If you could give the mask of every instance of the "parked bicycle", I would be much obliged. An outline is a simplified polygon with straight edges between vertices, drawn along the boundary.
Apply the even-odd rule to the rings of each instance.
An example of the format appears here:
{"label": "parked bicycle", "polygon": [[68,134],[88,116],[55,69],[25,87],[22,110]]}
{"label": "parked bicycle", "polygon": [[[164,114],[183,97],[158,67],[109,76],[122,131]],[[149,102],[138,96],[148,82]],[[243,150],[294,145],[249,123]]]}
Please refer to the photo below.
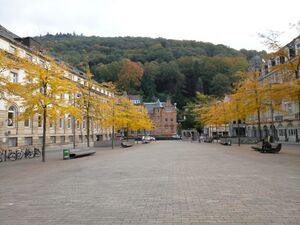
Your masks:
{"label": "parked bicycle", "polygon": [[41,152],[39,148],[31,146],[32,147],[27,146],[25,147],[14,150],[9,149],[1,147],[0,150],[0,162],[6,161],[8,159],[12,161],[19,160],[23,158],[27,158],[31,159],[35,157],[38,158],[41,156]]}

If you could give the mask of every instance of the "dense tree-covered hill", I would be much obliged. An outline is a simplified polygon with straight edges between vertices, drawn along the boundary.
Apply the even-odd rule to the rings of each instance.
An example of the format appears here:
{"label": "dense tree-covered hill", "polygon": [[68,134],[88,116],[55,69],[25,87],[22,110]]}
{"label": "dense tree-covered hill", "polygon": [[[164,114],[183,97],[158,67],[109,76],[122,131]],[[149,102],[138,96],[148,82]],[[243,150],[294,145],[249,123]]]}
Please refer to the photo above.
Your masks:
{"label": "dense tree-covered hill", "polygon": [[187,101],[193,99],[197,91],[220,97],[231,91],[231,84],[237,80],[236,73],[248,67],[248,60],[259,53],[256,51],[243,49],[239,51],[225,46],[202,42],[172,40],[161,38],[156,39],[139,37],[120,37],[110,38],[93,36],[89,37],[72,34],[61,34],[49,35],[35,37],[51,54],[85,71],[87,63],[88,63],[97,81],[112,81],[117,83],[119,74],[127,59],[138,63],[145,70],[140,84],[131,86],[127,91],[136,94],[142,94],[147,101],[151,100],[155,97],[160,97],[163,101],[168,95],[180,106],[185,105]]}

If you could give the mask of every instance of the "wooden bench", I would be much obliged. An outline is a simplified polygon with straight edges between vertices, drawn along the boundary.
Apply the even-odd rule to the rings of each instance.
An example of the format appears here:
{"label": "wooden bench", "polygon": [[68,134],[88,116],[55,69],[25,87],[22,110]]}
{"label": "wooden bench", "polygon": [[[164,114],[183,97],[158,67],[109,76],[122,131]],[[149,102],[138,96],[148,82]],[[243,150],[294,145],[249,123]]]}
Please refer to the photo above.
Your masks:
{"label": "wooden bench", "polygon": [[282,144],[280,143],[269,143],[269,145],[265,146],[264,147],[262,142],[260,142],[255,146],[251,146],[252,149],[259,151],[262,153],[277,153],[281,150],[282,146]]}
{"label": "wooden bench", "polygon": [[96,151],[88,149],[71,149],[70,152],[70,158],[76,158],[86,156],[88,156],[96,153]]}

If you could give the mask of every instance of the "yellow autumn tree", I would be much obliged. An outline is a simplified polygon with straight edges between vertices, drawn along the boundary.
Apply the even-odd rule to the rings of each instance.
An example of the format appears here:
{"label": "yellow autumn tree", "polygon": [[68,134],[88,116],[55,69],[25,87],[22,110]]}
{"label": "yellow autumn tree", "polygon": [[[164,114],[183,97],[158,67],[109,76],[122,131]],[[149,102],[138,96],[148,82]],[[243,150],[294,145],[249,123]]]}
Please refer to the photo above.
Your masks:
{"label": "yellow autumn tree", "polygon": [[42,119],[43,129],[42,154],[42,161],[45,162],[46,129],[47,125],[47,119],[54,121],[62,117],[66,114],[71,114],[76,117],[80,117],[79,110],[71,104],[64,98],[65,94],[76,92],[77,88],[74,82],[73,82],[65,78],[65,69],[63,65],[59,65],[51,58],[47,56],[47,63],[44,65],[37,64],[25,59],[19,61],[17,66],[25,71],[26,75],[22,81],[18,83],[7,83],[6,88],[12,93],[18,97],[23,110],[19,115],[19,120],[31,118],[35,115],[41,115]]}
{"label": "yellow autumn tree", "polygon": [[144,129],[147,130],[152,130],[154,127],[148,115],[147,111],[139,106],[135,106],[128,98],[127,96],[116,96],[115,97],[111,99],[111,111],[110,116],[107,117],[106,122],[106,126],[110,126],[115,128],[119,130],[122,129],[126,130],[127,136],[128,138],[128,131],[130,130],[135,131]]}
{"label": "yellow autumn tree", "polygon": [[[260,34],[260,36],[263,40],[267,48],[273,52],[267,55],[267,60],[274,61],[274,66],[270,67],[274,71],[278,71],[280,72],[284,82],[283,87],[277,87],[277,90],[282,88],[285,93],[286,99],[290,100],[297,103],[300,110],[300,80],[299,82],[300,76],[300,48],[295,48],[295,46],[283,46],[279,41],[281,33],[279,32],[271,31],[267,34]],[[280,63],[275,63],[276,58],[279,59]],[[300,39],[300,36],[297,36],[292,42],[295,40]]]}
{"label": "yellow autumn tree", "polygon": [[11,77],[9,75],[9,71],[12,70],[16,70],[20,69],[20,60],[18,56],[17,57],[18,52],[17,52],[14,54],[9,53],[1,49],[0,50],[0,100],[9,101],[12,93],[9,93],[9,89],[8,91],[6,84],[10,82],[11,81]]}
{"label": "yellow autumn tree", "polygon": [[[79,97],[77,100],[77,106],[81,111],[82,116],[83,120],[86,125],[87,143],[88,148],[90,144],[91,124],[98,124],[103,126],[105,124],[103,121],[105,117],[105,113],[106,113],[109,107],[108,102],[108,98],[111,98],[112,92],[106,84],[99,84],[92,80],[93,76],[88,68],[85,79],[81,83],[77,83],[79,92]],[[106,92],[106,98],[103,92],[100,96],[97,92],[100,92],[101,90]]]}

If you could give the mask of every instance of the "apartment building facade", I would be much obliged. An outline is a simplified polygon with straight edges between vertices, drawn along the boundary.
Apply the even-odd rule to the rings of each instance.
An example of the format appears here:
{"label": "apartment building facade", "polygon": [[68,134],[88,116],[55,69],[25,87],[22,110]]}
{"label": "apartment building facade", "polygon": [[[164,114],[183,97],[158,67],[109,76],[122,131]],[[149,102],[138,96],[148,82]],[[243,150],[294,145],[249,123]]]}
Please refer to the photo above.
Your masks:
{"label": "apartment building facade", "polygon": [[[274,136],[277,141],[295,143],[300,141],[300,111],[298,102],[293,102],[287,99],[283,99],[280,104],[282,111],[275,111],[271,101],[269,104],[269,109],[267,112],[261,113],[261,120],[262,122],[261,127],[262,137],[270,135]],[[281,55],[273,57],[266,61],[261,61],[260,67],[256,67],[259,72],[259,81],[272,87],[272,86],[289,81],[291,77],[295,77],[295,71],[292,71],[281,65],[286,65],[292,63],[299,64],[300,44],[300,36],[299,36],[283,47],[283,50],[288,54],[285,56]],[[258,136],[258,129],[257,116],[254,116],[246,119],[246,136],[254,138]]]}
{"label": "apartment building facade", "polygon": [[[18,114],[22,107],[18,101],[12,102],[8,102],[0,99],[0,145],[4,146],[15,147],[26,145],[38,145],[42,143],[42,129],[43,131],[41,116],[36,114],[33,118],[22,121],[17,120]],[[81,122],[74,120],[70,115],[66,115],[54,123],[50,123],[47,128],[46,142],[47,146],[64,145],[73,143],[74,139],[76,144],[84,144],[87,139],[87,125],[84,117]],[[34,63],[43,65],[47,63],[46,58],[40,45],[37,41],[30,37],[22,38],[9,31],[0,25],[0,49],[12,54],[18,52],[19,57],[25,57]],[[111,138],[112,130],[109,128],[105,129],[93,123],[90,124],[90,141],[97,140],[107,140]],[[86,75],[81,71],[68,65],[64,72],[65,78],[83,85],[85,84]],[[10,78],[11,82],[20,82],[24,79],[25,71],[21,69],[15,69],[11,70],[4,70],[1,75],[5,76]],[[105,89],[96,85],[93,88],[93,92],[99,96],[99,100],[112,97],[114,95]],[[63,98],[68,99],[72,97],[67,94],[64,94]]]}

